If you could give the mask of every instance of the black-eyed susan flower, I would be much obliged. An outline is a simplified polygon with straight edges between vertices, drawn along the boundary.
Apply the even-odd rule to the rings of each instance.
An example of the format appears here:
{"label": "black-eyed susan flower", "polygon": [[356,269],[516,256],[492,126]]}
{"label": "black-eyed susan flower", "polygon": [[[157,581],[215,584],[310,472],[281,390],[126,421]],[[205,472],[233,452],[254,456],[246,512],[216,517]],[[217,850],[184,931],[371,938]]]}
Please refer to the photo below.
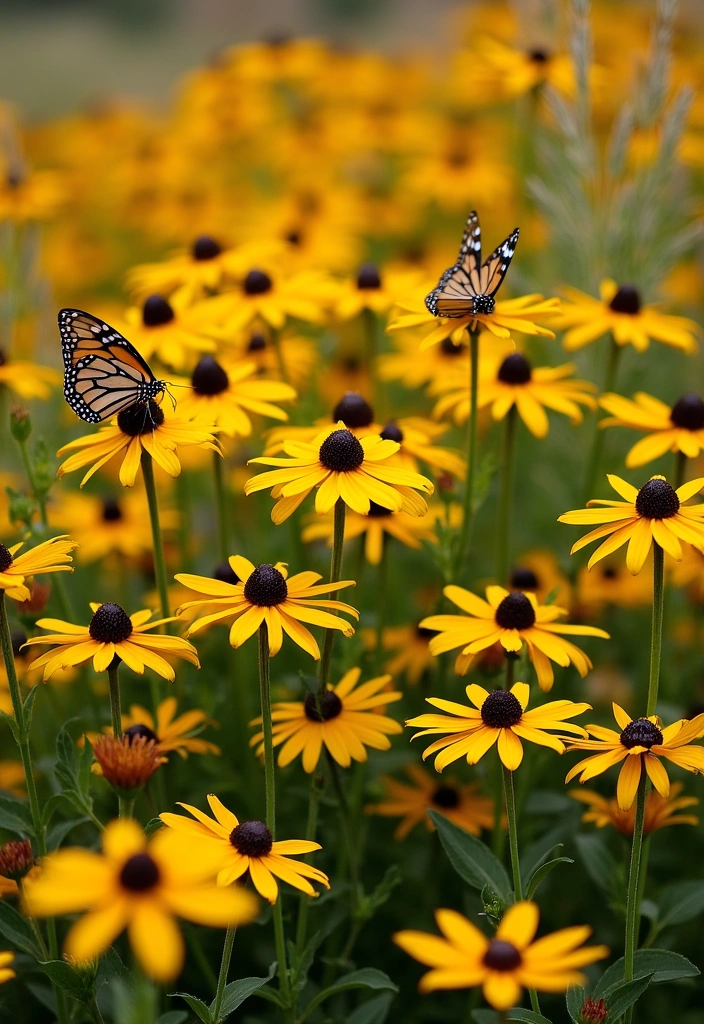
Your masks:
{"label": "black-eyed susan flower", "polygon": [[[118,497],[113,494],[98,495],[64,491],[49,508],[50,523],[58,528],[70,528],[78,547],[76,558],[81,563],[92,563],[114,553],[134,561],[151,553],[153,542],[146,497],[142,492],[127,492]],[[172,508],[160,508],[160,522],[163,531],[173,531],[178,524],[178,513]]]}
{"label": "black-eyed susan flower", "polygon": [[599,400],[599,404],[612,415],[600,421],[600,427],[622,426],[641,431],[647,434],[631,448],[626,457],[626,466],[630,468],[644,465],[669,452],[680,452],[688,458],[696,458],[704,448],[704,400],[697,394],[690,392],[683,395],[671,406],[648,394],[639,392],[630,400],[613,393],[604,394]]}
{"label": "black-eyed susan flower", "polygon": [[61,849],[45,858],[41,876],[25,888],[25,901],[32,918],[86,912],[70,929],[63,949],[79,966],[100,956],[126,927],[132,949],[145,972],[157,981],[169,981],[178,975],[184,961],[184,943],[174,918],[180,917],[211,928],[249,923],[257,913],[257,899],[239,886],[225,890],[211,882],[218,865],[209,844],[200,843],[196,855],[193,839],[188,843],[171,829],[162,829],[148,842],[139,825],[132,818],[109,822],[102,836],[102,854],[83,848]]}
{"label": "black-eyed susan flower", "polygon": [[11,968],[15,957],[15,953],[11,951],[0,951],[0,984],[3,984],[15,978],[17,973]]}
{"label": "black-eyed susan flower", "polygon": [[282,329],[288,317],[313,323],[324,322],[327,309],[337,289],[325,273],[309,269],[292,273],[274,273],[270,266],[264,269],[254,267],[241,276],[237,290],[196,303],[191,310],[192,314],[203,322],[209,334],[214,338],[225,339],[262,322],[275,330]]}
{"label": "black-eyed susan flower", "polygon": [[[280,767],[288,765],[301,753],[304,770],[310,774],[315,770],[324,747],[335,761],[343,767],[349,767],[352,760],[363,762],[367,760],[367,747],[378,750],[387,750],[391,746],[387,736],[402,733],[402,728],[397,722],[383,714],[385,706],[402,698],[401,692],[386,689],[392,676],[384,675],[370,680],[358,686],[361,668],[351,668],[335,687],[329,685],[319,707],[316,693],[309,693],[303,701],[278,702],[273,705],[272,713],[274,746],[281,746],[277,761]],[[263,732],[258,732],[250,741],[250,746],[256,746],[258,755],[263,749]],[[252,724],[261,724],[261,718],[256,718]]]}
{"label": "black-eyed susan flower", "polygon": [[570,607],[572,599],[572,588],[570,582],[562,571],[557,559],[552,552],[542,549],[527,551],[517,559],[510,570],[508,584],[511,590],[517,590],[533,592],[540,603],[545,603],[549,597],[559,606]]}
{"label": "black-eyed susan flower", "polygon": [[16,224],[48,220],[54,216],[64,199],[66,194],[62,176],[55,171],[41,170],[28,170],[18,165],[6,166],[0,171],[0,221],[9,221]]}
{"label": "black-eyed susan flower", "polygon": [[[655,790],[650,790],[645,798],[643,833],[645,835],[665,827],[682,824],[697,826],[699,822],[699,817],[690,813],[684,814],[680,812],[699,804],[699,799],[691,796],[681,796],[683,785],[679,782],[671,783],[669,796],[663,797]],[[621,810],[615,797],[607,798],[594,791],[586,790],[570,791],[569,796],[588,806],[581,819],[586,823],[593,823],[598,829],[610,825],[629,839],[633,836],[636,811],[635,804],[627,810]]]}
{"label": "black-eyed susan flower", "polygon": [[262,379],[258,374],[256,362],[250,361],[244,362],[223,357],[217,361],[212,355],[206,354],[200,358],[192,373],[189,386],[179,400],[180,413],[187,418],[215,425],[221,431],[231,437],[235,436],[248,437],[252,432],[252,423],[249,414],[255,414],[281,420],[287,420],[287,413],[274,403],[294,400],[297,394],[294,388],[282,381]]}
{"label": "black-eyed susan flower", "polygon": [[148,610],[141,610],[130,616],[117,604],[109,602],[104,604],[91,603],[93,615],[88,627],[54,619],[40,619],[36,625],[56,632],[28,639],[26,646],[50,645],[56,648],[35,660],[29,668],[44,667],[44,681],[48,680],[57,670],[80,664],[92,658],[94,671],[105,672],[117,657],[136,673],[143,674],[146,666],[168,680],[175,679],[174,670],[164,656],[182,658],[199,667],[196,649],[185,639],[148,631],[176,619],[166,618],[151,621],[153,613]]}
{"label": "black-eyed susan flower", "polygon": [[613,713],[620,732],[597,725],[586,725],[588,738],[569,739],[569,749],[594,751],[590,756],[576,764],[568,773],[565,781],[569,782],[577,776],[584,783],[622,762],[617,785],[617,799],[619,807],[626,812],[634,804],[643,768],[660,796],[669,797],[670,781],[661,759],[665,759],[695,774],[704,772],[704,747],[694,745],[693,741],[704,734],[704,713],[689,721],[682,719],[664,728],[658,716],[633,719],[617,704],[612,703]]}
{"label": "black-eyed susan flower", "polygon": [[237,351],[241,359],[255,364],[258,373],[262,376],[280,378],[282,365],[292,385],[298,387],[304,384],[309,378],[318,358],[316,343],[311,339],[303,336],[294,329],[283,329],[275,345],[272,339],[271,330],[260,329],[243,332],[239,340],[234,343],[233,351]]}
{"label": "black-eyed susan flower", "polygon": [[592,931],[587,925],[562,929],[533,942],[539,923],[539,908],[534,902],[522,901],[511,906],[504,915],[493,938],[489,939],[464,916],[453,910],[443,909],[436,911],[436,920],[443,937],[417,931],[406,930],[394,934],[394,941],[416,960],[433,969],[420,980],[420,992],[481,986],[486,1001],[501,1012],[520,1002],[522,987],[551,992],[565,992],[569,986],[583,983],[586,979],[579,969],[609,955],[607,946],[582,946]]}
{"label": "black-eyed susan flower", "polygon": [[347,320],[357,316],[365,310],[380,316],[386,314],[396,302],[418,278],[418,272],[383,272],[374,263],[365,263],[359,269],[355,278],[349,279],[340,285],[338,294],[332,307],[334,314],[338,319]]}
{"label": "black-eyed susan flower", "polygon": [[379,802],[366,806],[365,811],[370,814],[402,818],[394,832],[394,837],[399,840],[405,838],[415,826],[424,821],[428,830],[432,831],[435,827],[428,814],[429,809],[438,811],[455,824],[474,835],[479,835],[483,829],[492,829],[494,822],[494,802],[481,794],[478,783],[461,784],[454,778],[443,779],[441,785],[419,765],[409,763],[404,769],[411,783],[399,781],[389,776],[381,776],[380,781],[383,788],[383,796]]}
{"label": "black-eyed susan flower", "polygon": [[156,293],[147,297],[139,307],[131,307],[126,311],[123,324],[118,321],[117,326],[148,361],[154,356],[166,366],[181,370],[188,365],[196,354],[215,350],[215,342],[205,335],[201,319],[191,313],[183,301],[178,301],[173,296],[170,301]]}
{"label": "black-eyed susan flower", "polygon": [[393,351],[379,355],[377,362],[378,377],[385,381],[399,380],[406,388],[417,388],[450,375],[456,375],[462,380],[468,379],[470,371],[468,346],[460,342],[454,343],[451,337],[447,337],[438,345],[419,353],[419,341],[414,332],[410,330],[392,337]]}
{"label": "black-eyed susan flower", "polygon": [[251,463],[280,467],[252,478],[245,483],[245,493],[250,494],[263,489],[273,488],[272,495],[278,499],[272,511],[272,520],[278,525],[287,519],[311,492],[316,489],[315,509],[320,515],[331,511],[338,498],[359,514],[368,515],[371,501],[395,512],[402,511],[420,517],[427,513],[427,503],[413,488],[432,494],[434,489],[431,481],[415,472],[389,465],[388,460],[400,450],[400,444],[373,434],[359,439],[340,421],[338,425],[324,429],[312,442],[284,442],[284,450],[290,457],[285,459],[266,457],[254,458]]}
{"label": "black-eyed susan flower", "polygon": [[229,886],[248,872],[253,885],[260,895],[271,903],[275,903],[279,894],[276,877],[310,896],[318,896],[309,879],[330,889],[328,878],[322,871],[302,861],[292,859],[293,855],[307,854],[322,849],[318,843],[305,840],[274,841],[271,832],[264,822],[257,820],[241,820],[212,793],[207,798],[214,818],[186,803],[178,802],[196,821],[182,815],[166,812],[160,815],[161,820],[171,829],[182,835],[185,841],[192,836],[198,839],[197,847],[205,841],[209,848],[209,856],[218,857],[217,882],[218,886]]}
{"label": "black-eyed susan flower", "polygon": [[316,660],[321,657],[317,641],[303,623],[309,623],[328,629],[338,629],[346,636],[352,636],[355,630],[345,619],[333,614],[333,609],[358,618],[359,613],[351,606],[335,600],[321,600],[321,596],[356,584],[349,580],[331,584],[318,582],[322,577],[314,572],[301,572],[289,578],[285,563],[265,564],[257,566],[242,556],[236,555],[229,558],[229,564],[239,581],[235,583],[187,574],[177,574],[176,579],[191,590],[204,595],[203,599],[183,603],[178,614],[195,609],[208,613],[191,623],[187,635],[191,635],[214,623],[234,618],[229,635],[231,645],[237,648],[254,634],[263,622],[267,625],[269,653],[273,657],[281,649],[284,633]]}
{"label": "black-eyed susan flower", "polygon": [[0,387],[6,387],[23,399],[27,400],[35,398],[45,400],[50,396],[52,387],[56,387],[61,381],[61,376],[56,370],[27,361],[19,361],[11,360],[4,352],[0,350]]}
{"label": "black-eyed susan flower", "polygon": [[[395,652],[384,664],[384,669],[394,677],[405,674],[408,684],[416,685],[434,662],[429,649],[429,640],[436,635],[435,631],[416,625],[407,626],[387,627],[382,631],[381,644],[383,652]],[[369,646],[374,646],[376,642],[376,632],[370,629],[368,640]],[[365,643],[367,638],[365,633]]]}
{"label": "black-eyed susan flower", "polygon": [[567,303],[563,304],[560,327],[566,329],[563,340],[564,347],[570,351],[579,349],[610,333],[617,346],[632,345],[639,353],[648,349],[651,339],[691,353],[696,350],[699,328],[695,321],[682,317],[663,314],[653,306],[644,305],[638,289],[632,284],[618,284],[611,279],[601,282],[599,300],[572,288],[565,288]]}
{"label": "black-eyed susan flower", "polygon": [[64,535],[43,542],[19,554],[25,542],[21,542],[8,548],[0,542],[0,588],[8,597],[21,602],[28,601],[31,595],[25,579],[41,574],[65,571],[72,572],[72,568],[68,563],[72,562],[71,552],[76,548],[76,544]]}
{"label": "black-eyed susan flower", "polygon": [[[579,572],[576,587],[576,606],[578,613],[586,617],[598,614],[607,604],[625,608],[645,607],[651,604],[653,596],[652,581],[648,573],[640,573],[635,576],[630,573],[622,561],[609,557],[590,570],[585,566]],[[678,567],[683,563],[677,563]]]}
{"label": "black-eyed susan flower", "polygon": [[563,752],[565,734],[586,736],[584,729],[566,720],[590,709],[590,704],[567,701],[554,701],[528,711],[530,688],[526,683],[518,682],[509,690],[499,689],[488,691],[477,684],[467,685],[466,693],[473,707],[438,698],[426,698],[427,702],[451,715],[425,714],[405,722],[407,726],[422,729],[413,738],[430,735],[445,734],[424,750],[423,760],[436,752],[435,769],[439,771],[464,756],[469,764],[476,764],[496,742],[501,761],[510,771],[520,767],[523,756],[522,739]]}
{"label": "black-eyed susan flower", "polygon": [[438,655],[457,648],[463,648],[455,661],[458,674],[466,674],[476,654],[490,647],[498,641],[508,654],[519,654],[525,642],[542,690],[548,691],[552,688],[554,677],[551,661],[565,667],[572,663],[583,678],[592,666],[590,659],[577,647],[559,634],[609,638],[609,634],[595,627],[557,623],[556,619],[568,613],[557,605],[540,605],[532,591],[510,591],[498,586],[487,586],[485,601],[472,593],[455,585],[444,587],[444,595],[466,615],[433,615],[422,620],[420,626],[437,631],[438,635],[430,640],[430,654]]}
{"label": "black-eyed susan flower", "polygon": [[[556,367],[533,367],[523,354],[516,352],[505,357],[495,372],[479,374],[477,409],[490,408],[492,417],[496,421],[503,420],[511,409],[515,408],[528,429],[535,437],[544,438],[550,427],[545,409],[551,409],[569,417],[573,425],[581,422],[583,415],[579,405],[592,409],[597,407],[592,394],[597,388],[587,381],[569,379],[574,371],[574,363]],[[441,395],[434,409],[434,416],[441,417],[450,414],[457,424],[466,421],[470,410],[470,394],[468,382],[457,388],[457,380],[444,379],[437,382],[432,393]]]}
{"label": "black-eyed susan flower", "polygon": [[682,557],[681,540],[700,549],[704,548],[704,504],[685,507],[684,503],[704,488],[704,477],[684,484],[676,490],[661,476],[654,476],[639,489],[610,473],[607,478],[611,486],[624,501],[594,499],[588,502],[588,506],[605,506],[565,512],[557,520],[572,525],[600,525],[576,542],[571,549],[572,554],[595,540],[606,538],[591,556],[588,563],[589,568],[628,542],[626,561],[629,571],[635,575],[642,569],[654,541],[678,562]]}
{"label": "black-eyed susan flower", "polygon": [[221,749],[209,741],[202,739],[199,734],[206,726],[214,724],[202,709],[192,709],[177,715],[177,697],[170,696],[159,703],[155,716],[143,706],[131,705],[127,714],[123,714],[122,721],[123,734],[129,739],[139,737],[155,743],[157,751],[163,755],[175,751],[185,760],[189,753],[202,754],[208,753],[219,754]]}
{"label": "black-eyed susan flower", "polygon": [[[573,96],[576,86],[573,62],[569,54],[557,52],[553,49],[542,45],[536,45],[527,49],[509,45],[505,42],[487,34],[482,34],[472,41],[472,48],[460,51],[457,70],[465,84],[464,88],[472,88],[485,103],[505,102],[520,96],[538,91],[547,84],[566,96]],[[590,70],[590,79],[595,74],[593,66]]]}
{"label": "black-eyed susan flower", "polygon": [[213,435],[214,426],[193,422],[175,412],[166,414],[156,402],[150,400],[145,406],[135,405],[120,413],[109,426],[101,427],[97,432],[71,441],[57,452],[57,456],[70,455],[57,471],[60,477],[89,465],[92,466],[81,481],[81,487],[103,466],[115,456],[122,455],[119,477],[122,486],[131,487],[135,483],[143,450],[150,454],[157,465],[172,477],[177,477],[181,471],[177,450],[179,446],[198,446],[202,449],[221,451]]}

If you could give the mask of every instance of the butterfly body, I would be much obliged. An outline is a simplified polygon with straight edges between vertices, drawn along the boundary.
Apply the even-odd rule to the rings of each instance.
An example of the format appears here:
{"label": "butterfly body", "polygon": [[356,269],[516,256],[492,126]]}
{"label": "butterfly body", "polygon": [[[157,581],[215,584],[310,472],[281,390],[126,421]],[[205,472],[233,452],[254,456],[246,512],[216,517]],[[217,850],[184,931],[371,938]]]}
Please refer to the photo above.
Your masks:
{"label": "butterfly body", "polygon": [[443,273],[436,288],[426,297],[426,307],[435,316],[453,318],[492,314],[495,309],[495,295],[504,279],[514,253],[519,234],[518,227],[482,264],[481,257],[481,229],[476,211],[472,211],[467,221],[460,248],[457,262]]}
{"label": "butterfly body", "polygon": [[138,404],[148,409],[148,402],[166,391],[166,382],[156,379],[149,366],[128,340],[101,319],[78,309],[62,309],[58,316],[64,363],[64,395],[69,406],[83,421],[98,424]]}

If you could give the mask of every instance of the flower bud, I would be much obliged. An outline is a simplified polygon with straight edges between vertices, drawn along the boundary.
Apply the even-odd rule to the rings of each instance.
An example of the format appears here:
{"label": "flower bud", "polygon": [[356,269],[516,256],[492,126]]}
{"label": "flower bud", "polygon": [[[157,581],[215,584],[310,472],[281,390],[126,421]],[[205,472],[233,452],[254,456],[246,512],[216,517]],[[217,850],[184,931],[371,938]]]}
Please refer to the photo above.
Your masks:
{"label": "flower bud", "polygon": [[39,582],[35,577],[29,585],[30,595],[29,599],[25,601],[17,603],[17,614],[22,618],[26,617],[30,619],[32,623],[44,613],[51,593],[51,584]]}
{"label": "flower bud", "polygon": [[5,489],[9,499],[9,506],[8,515],[10,520],[13,525],[24,525],[30,528],[37,508],[36,503],[31,497],[9,487]]}
{"label": "flower bud", "polygon": [[116,738],[109,735],[101,735],[95,741],[93,747],[98,771],[120,795],[132,797],[140,790],[166,759],[161,756],[154,741],[150,741],[145,737],[126,737]]}
{"label": "flower bud", "polygon": [[593,1000],[590,996],[586,998],[580,1011],[580,1016],[581,1024],[606,1024],[608,1016],[608,1010],[604,999]]}
{"label": "flower bud", "polygon": [[17,841],[11,841],[0,847],[0,876],[17,881],[25,877],[34,866],[34,858],[30,841],[26,839]]}
{"label": "flower bud", "polygon": [[11,409],[10,416],[10,428],[13,438],[21,444],[25,442],[31,435],[32,427],[29,411],[26,407],[17,405]]}

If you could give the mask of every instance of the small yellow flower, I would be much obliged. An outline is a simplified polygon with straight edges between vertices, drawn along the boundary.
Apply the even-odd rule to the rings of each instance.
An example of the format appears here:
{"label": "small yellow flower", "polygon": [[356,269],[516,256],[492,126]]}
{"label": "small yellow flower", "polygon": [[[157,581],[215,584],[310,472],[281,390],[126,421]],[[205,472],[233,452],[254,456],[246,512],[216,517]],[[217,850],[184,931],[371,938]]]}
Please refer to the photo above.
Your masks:
{"label": "small yellow flower", "polygon": [[9,548],[0,542],[0,588],[8,597],[21,602],[28,601],[31,596],[30,591],[25,582],[27,577],[33,577],[40,574],[66,571],[73,572],[72,566],[68,565],[72,560],[71,553],[78,546],[65,535],[45,541],[18,555],[25,542],[21,542]]}
{"label": "small yellow flower", "polygon": [[160,830],[149,843],[139,825],[132,818],[109,822],[102,836],[102,854],[82,848],[61,849],[45,858],[41,876],[25,888],[26,911],[34,918],[86,912],[69,930],[64,951],[80,965],[99,957],[127,927],[131,947],[145,972],[157,981],[170,981],[178,975],[184,960],[184,943],[174,918],[179,917],[210,927],[248,924],[257,914],[257,900],[240,886],[224,890],[211,882],[217,870],[217,858],[207,843],[200,842],[196,850],[193,839],[189,843],[170,829]]}
{"label": "small yellow flower", "polygon": [[194,318],[201,320],[210,336],[219,340],[225,340],[259,322],[263,322],[275,330],[283,328],[288,317],[317,324],[324,321],[327,309],[336,291],[327,275],[318,271],[306,270],[289,274],[274,273],[270,268],[262,269],[254,267],[241,276],[238,289],[195,304],[191,310]]}
{"label": "small yellow flower", "polygon": [[[329,685],[319,708],[316,693],[309,693],[303,701],[280,702],[273,705],[272,713],[274,746],[282,746],[278,758],[279,767],[286,767],[301,753],[303,769],[310,774],[316,769],[324,746],[333,759],[343,767],[349,767],[353,759],[362,763],[367,760],[367,747],[385,751],[391,746],[388,736],[402,733],[402,726],[382,713],[386,704],[400,700],[403,696],[400,692],[387,690],[392,676],[386,675],[369,680],[358,687],[361,668],[351,668],[334,688]],[[259,732],[250,739],[250,746],[257,746],[257,755],[263,751],[263,733]],[[252,724],[262,725],[260,716]]]}
{"label": "small yellow flower", "polygon": [[609,332],[618,346],[630,344],[639,352],[646,351],[652,339],[690,353],[696,350],[699,327],[694,321],[681,317],[663,314],[653,306],[643,305],[639,291],[631,284],[618,284],[611,279],[601,282],[600,298],[596,299],[573,288],[565,288],[565,294],[569,301],[563,306],[560,327],[567,328],[563,341],[564,348],[572,352],[597,340]]}
{"label": "small yellow flower", "polygon": [[488,938],[466,918],[454,910],[443,909],[436,911],[436,920],[443,938],[418,931],[407,930],[394,934],[394,941],[416,960],[432,968],[420,981],[419,990],[425,993],[437,990],[469,988],[481,985],[485,999],[498,1010],[504,1011],[520,1002],[522,988],[533,988],[539,991],[564,992],[572,985],[584,983],[586,979],[579,969],[607,956],[610,950],[605,946],[586,947],[581,944],[592,934],[588,926],[565,928],[533,942],[539,922],[539,909],[535,903],[525,901],[514,904],[506,911],[492,940]]}
{"label": "small yellow flower", "polygon": [[611,416],[601,420],[600,427],[622,426],[645,432],[647,436],[636,443],[626,455],[626,466],[632,468],[647,464],[668,452],[680,452],[688,458],[696,459],[704,447],[704,399],[692,392],[684,394],[670,407],[658,399],[639,391],[631,401],[616,394],[604,394],[598,402]]}
{"label": "small yellow flower", "polygon": [[[430,668],[434,661],[429,649],[429,641],[437,632],[418,625],[385,628],[382,633],[382,647],[383,651],[396,652],[384,664],[384,669],[394,677],[405,674],[409,684],[416,686],[425,673]],[[375,630],[369,630],[367,640],[367,631],[363,631],[366,646],[373,646],[376,639]]]}
{"label": "small yellow flower", "polygon": [[3,984],[15,978],[16,977],[16,973],[11,966],[14,961],[15,956],[14,952],[8,951],[2,951],[0,954],[0,984]]}
{"label": "small yellow flower", "polygon": [[[60,528],[70,528],[78,546],[77,560],[82,563],[92,563],[114,553],[134,561],[151,553],[153,544],[146,497],[142,491],[128,492],[118,498],[111,494],[102,497],[92,494],[63,491],[49,507],[50,523]],[[160,507],[160,523],[163,531],[173,531],[178,523],[178,513],[172,509]]]}
{"label": "small yellow flower", "polygon": [[[437,345],[419,352],[419,340],[415,332],[409,330],[404,333],[399,332],[391,339],[394,351],[379,355],[377,362],[377,371],[380,379],[386,381],[399,381],[407,388],[414,389],[450,377],[454,380],[468,380],[470,372],[469,349],[462,341],[454,343],[451,337],[447,337]],[[462,334],[466,342],[466,333],[462,327]]]}
{"label": "small yellow flower", "polygon": [[180,370],[188,365],[195,354],[214,351],[216,346],[213,340],[206,336],[204,324],[182,301],[173,296],[170,301],[157,293],[147,297],[140,307],[131,307],[125,312],[123,324],[118,321],[117,327],[134,345],[145,359],[158,358],[164,365]]}
{"label": "small yellow flower", "polygon": [[274,841],[270,831],[264,822],[256,820],[240,821],[214,794],[207,797],[214,819],[197,808],[182,802],[178,803],[197,820],[164,811],[159,817],[167,826],[183,836],[198,838],[197,847],[206,842],[214,857],[219,855],[217,881],[218,886],[229,886],[248,872],[252,883],[261,896],[273,904],[277,901],[279,893],[276,877],[310,896],[318,895],[308,879],[330,888],[327,876],[320,870],[304,862],[292,859],[292,855],[310,853],[322,849],[318,843],[305,840]]}
{"label": "small yellow flower", "polygon": [[681,540],[700,549],[704,548],[704,504],[686,507],[684,503],[704,488],[704,478],[693,480],[675,490],[662,476],[654,476],[639,489],[614,475],[607,475],[610,485],[625,501],[592,499],[587,506],[606,506],[566,512],[557,520],[572,525],[586,525],[601,524],[574,544],[570,553],[576,552],[596,539],[607,538],[590,557],[587,568],[628,542],[626,561],[629,571],[635,575],[640,572],[649,554],[653,541],[658,544],[678,562],[682,557]]}
{"label": "small yellow flower", "polygon": [[61,176],[53,171],[24,171],[18,167],[9,167],[0,172],[0,221],[9,221],[16,224],[48,220],[55,215],[65,196],[65,190]]}
{"label": "small yellow flower", "polygon": [[23,399],[27,400],[35,398],[43,400],[49,398],[52,388],[61,383],[61,374],[55,370],[27,361],[10,360],[4,352],[0,351],[0,387],[5,386]]}
{"label": "small yellow flower", "polygon": [[170,696],[158,704],[155,716],[143,706],[131,705],[128,713],[122,716],[123,733],[129,737],[140,736],[155,743],[157,751],[161,754],[176,752],[185,760],[189,753],[203,754],[207,753],[220,754],[220,748],[214,744],[201,738],[198,734],[207,726],[214,724],[202,709],[192,709],[177,716],[177,697]]}
{"label": "small yellow flower", "polygon": [[417,273],[412,272],[398,273],[382,271],[373,263],[365,263],[359,269],[356,278],[345,282],[340,286],[339,293],[332,308],[337,319],[348,320],[358,316],[365,310],[380,316],[384,316],[417,278]]}
{"label": "small yellow flower", "polygon": [[[671,784],[669,796],[663,797],[656,790],[652,790],[646,795],[643,831],[644,835],[671,825],[685,824],[697,826],[700,818],[692,814],[680,814],[682,810],[699,805],[699,799],[691,796],[680,796],[683,787],[681,782]],[[634,805],[625,811],[620,808],[616,798],[606,798],[592,790],[576,790],[569,793],[571,797],[587,805],[587,809],[582,817],[583,821],[595,824],[598,829],[610,825],[628,838],[633,836],[636,809]]]}
{"label": "small yellow flower", "polygon": [[90,469],[81,481],[81,487],[104,465],[117,455],[124,454],[118,476],[123,487],[132,487],[136,479],[143,451],[147,452],[168,475],[176,477],[182,472],[177,452],[179,446],[193,445],[219,452],[219,447],[213,435],[214,425],[193,422],[175,412],[167,415],[152,399],[145,406],[135,405],[120,413],[109,426],[101,427],[98,432],[71,441],[57,452],[58,457],[72,453],[58,469],[59,477],[89,465]]}
{"label": "small yellow flower", "polygon": [[134,672],[142,675],[146,666],[168,680],[175,679],[174,670],[163,655],[183,658],[200,668],[196,650],[187,640],[162,634],[150,633],[150,629],[176,620],[172,618],[150,621],[153,613],[148,610],[139,611],[130,616],[116,603],[91,604],[93,615],[89,626],[81,626],[55,619],[40,619],[36,625],[59,632],[29,639],[25,646],[38,645],[51,645],[57,647],[33,662],[29,669],[44,667],[44,682],[58,670],[80,664],[92,658],[95,672],[106,671],[116,657],[124,662]]}

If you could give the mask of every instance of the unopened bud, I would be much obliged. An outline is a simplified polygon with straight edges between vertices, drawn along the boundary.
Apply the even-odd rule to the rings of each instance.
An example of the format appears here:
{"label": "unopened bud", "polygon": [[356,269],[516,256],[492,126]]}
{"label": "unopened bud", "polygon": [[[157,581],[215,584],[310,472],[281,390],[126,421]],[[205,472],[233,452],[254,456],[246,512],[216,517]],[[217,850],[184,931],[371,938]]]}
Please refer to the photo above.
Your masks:
{"label": "unopened bud", "polygon": [[36,444],[34,459],[34,485],[38,494],[41,495],[46,494],[54,481],[54,470],[46,443],[42,438]]}
{"label": "unopened bud", "polygon": [[10,413],[10,428],[13,438],[21,444],[25,442],[31,435],[32,427],[29,411],[25,406],[14,406]]}
{"label": "unopened bud", "polygon": [[5,489],[9,499],[8,517],[13,525],[19,525],[31,526],[36,510],[36,503],[31,497],[23,494],[9,487]]}
{"label": "unopened bud", "polygon": [[456,479],[449,473],[445,472],[440,474],[436,478],[436,483],[437,489],[440,495],[454,493],[456,489]]}
{"label": "unopened bud", "polygon": [[593,1000],[590,996],[586,998],[580,1011],[580,1019],[583,1024],[606,1024],[608,1016],[608,1010],[604,999]]}
{"label": "unopened bud", "polygon": [[40,583],[35,578],[29,586],[30,596],[28,600],[17,603],[17,614],[21,617],[28,617],[33,620],[45,611],[51,592],[51,583]]}
{"label": "unopened bud", "polygon": [[34,865],[34,858],[30,841],[26,840],[11,841],[0,847],[0,876],[17,881],[27,875]]}

